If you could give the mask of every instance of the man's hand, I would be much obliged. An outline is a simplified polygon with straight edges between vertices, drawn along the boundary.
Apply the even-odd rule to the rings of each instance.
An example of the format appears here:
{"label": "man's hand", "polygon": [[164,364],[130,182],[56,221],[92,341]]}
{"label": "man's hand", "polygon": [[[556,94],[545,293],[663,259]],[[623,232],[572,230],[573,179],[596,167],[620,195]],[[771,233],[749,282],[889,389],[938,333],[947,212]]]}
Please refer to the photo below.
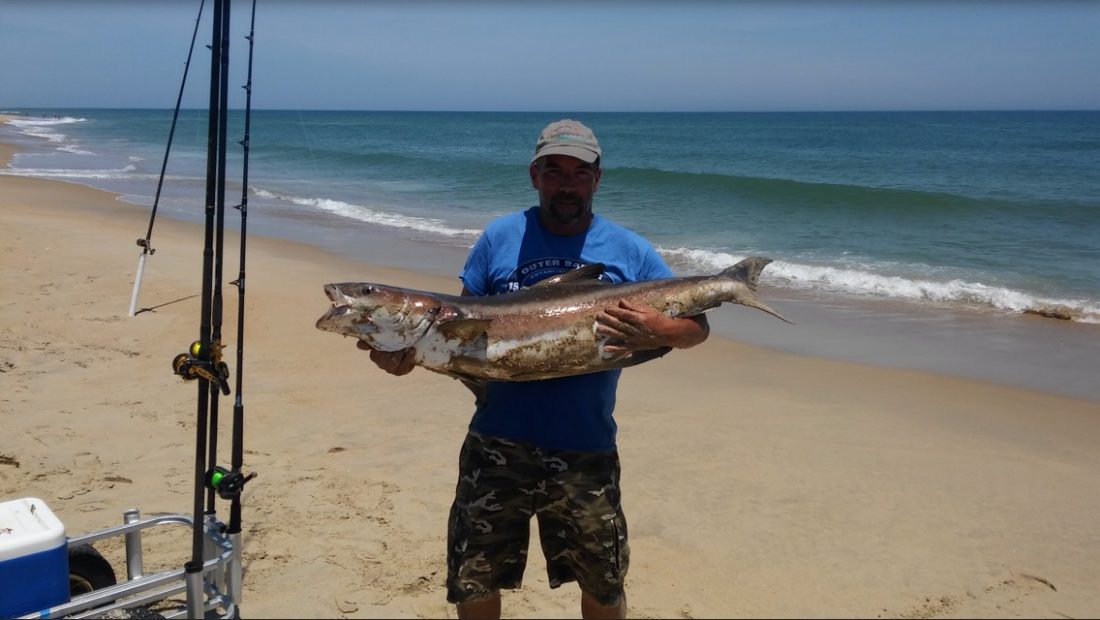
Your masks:
{"label": "man's hand", "polygon": [[370,359],[381,369],[395,376],[400,376],[410,373],[415,366],[414,362],[415,356],[415,348],[409,348],[391,352],[380,351],[373,349],[362,340],[357,341],[357,348],[370,351]]}
{"label": "man's hand", "polygon": [[620,300],[618,307],[607,308],[596,317],[597,323],[596,332],[608,337],[609,341],[605,348],[606,353],[616,354],[655,349],[665,345],[658,337],[659,324],[672,319],[649,306],[631,304],[625,300]]}
{"label": "man's hand", "polygon": [[647,305],[634,304],[625,300],[620,300],[618,306],[607,308],[596,317],[596,332],[608,337],[609,341],[604,347],[605,352],[612,355],[626,354],[635,351],[645,351],[667,346],[677,348],[687,348],[703,342],[709,334],[709,326],[704,316],[684,318],[673,318]]}

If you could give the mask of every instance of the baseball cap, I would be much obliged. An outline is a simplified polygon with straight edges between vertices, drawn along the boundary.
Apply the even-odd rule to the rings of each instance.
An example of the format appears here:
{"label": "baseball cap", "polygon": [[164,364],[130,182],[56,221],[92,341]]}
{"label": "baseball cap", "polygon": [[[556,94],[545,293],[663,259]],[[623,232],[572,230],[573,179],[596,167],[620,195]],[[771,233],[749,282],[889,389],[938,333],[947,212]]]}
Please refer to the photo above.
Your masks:
{"label": "baseball cap", "polygon": [[601,155],[601,150],[593,131],[579,121],[564,119],[549,124],[540,132],[532,162],[544,156],[557,154],[571,156],[589,163],[594,163]]}

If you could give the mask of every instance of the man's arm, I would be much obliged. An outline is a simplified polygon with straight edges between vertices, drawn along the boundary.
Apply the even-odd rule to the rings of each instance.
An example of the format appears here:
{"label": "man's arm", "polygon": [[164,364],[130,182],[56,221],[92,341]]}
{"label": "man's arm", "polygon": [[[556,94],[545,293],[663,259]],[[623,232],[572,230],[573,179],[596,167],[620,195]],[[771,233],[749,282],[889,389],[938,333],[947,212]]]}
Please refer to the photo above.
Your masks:
{"label": "man's arm", "polygon": [[604,348],[606,352],[614,354],[651,350],[666,347],[686,349],[701,343],[709,336],[709,323],[704,315],[680,318],[670,317],[649,306],[633,304],[622,299],[617,307],[608,308],[597,316],[597,332],[608,337],[610,341]]}

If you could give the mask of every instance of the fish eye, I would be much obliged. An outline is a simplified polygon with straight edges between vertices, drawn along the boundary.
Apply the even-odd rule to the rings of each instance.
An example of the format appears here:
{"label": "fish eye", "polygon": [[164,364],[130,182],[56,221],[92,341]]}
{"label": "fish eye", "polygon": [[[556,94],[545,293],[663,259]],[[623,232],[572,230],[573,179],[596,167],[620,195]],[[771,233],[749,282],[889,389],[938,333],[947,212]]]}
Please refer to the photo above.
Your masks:
{"label": "fish eye", "polygon": [[360,292],[361,295],[368,295],[372,294],[373,291],[373,287],[369,285],[363,285]]}

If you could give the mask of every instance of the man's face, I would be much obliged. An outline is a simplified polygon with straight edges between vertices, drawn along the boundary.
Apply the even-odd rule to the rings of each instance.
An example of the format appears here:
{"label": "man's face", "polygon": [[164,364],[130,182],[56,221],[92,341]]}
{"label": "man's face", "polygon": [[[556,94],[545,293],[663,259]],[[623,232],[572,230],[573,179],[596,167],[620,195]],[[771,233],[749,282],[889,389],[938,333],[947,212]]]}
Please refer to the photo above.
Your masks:
{"label": "man's face", "polygon": [[540,215],[544,224],[554,232],[567,233],[577,232],[586,228],[591,218],[593,198],[598,186],[601,170],[594,164],[590,164],[576,158],[564,155],[548,155],[531,164],[530,171],[533,186],[539,193]]}

